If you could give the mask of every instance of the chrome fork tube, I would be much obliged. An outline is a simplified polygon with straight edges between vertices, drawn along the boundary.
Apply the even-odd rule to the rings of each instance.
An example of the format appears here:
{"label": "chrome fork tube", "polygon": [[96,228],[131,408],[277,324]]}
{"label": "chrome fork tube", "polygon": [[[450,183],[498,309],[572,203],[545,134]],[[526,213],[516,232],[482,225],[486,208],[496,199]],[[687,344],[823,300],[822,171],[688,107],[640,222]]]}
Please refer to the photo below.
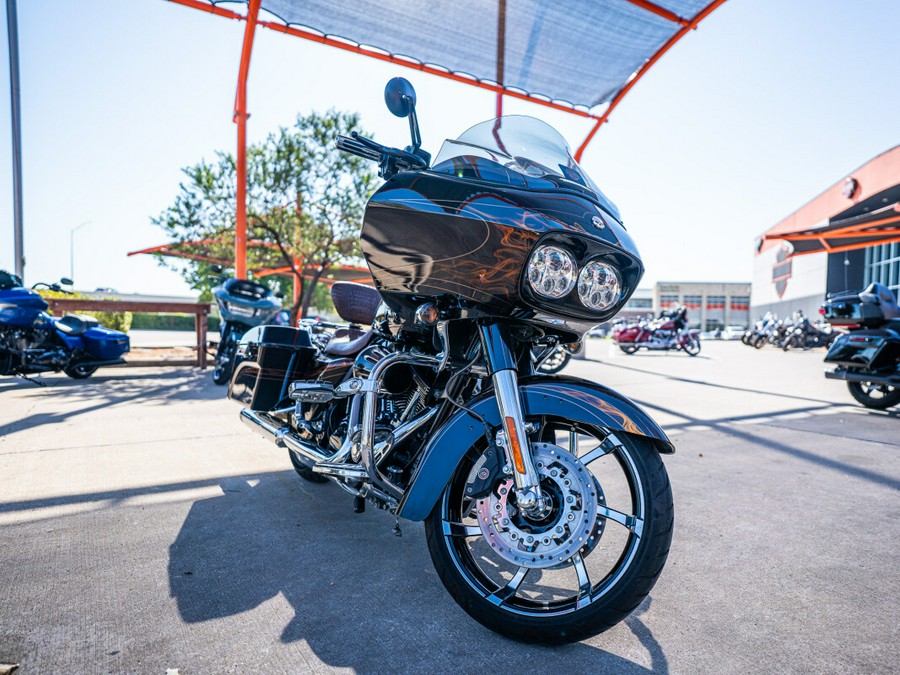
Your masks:
{"label": "chrome fork tube", "polygon": [[545,500],[541,491],[539,477],[531,454],[518,387],[518,373],[507,327],[501,324],[481,326],[480,333],[488,369],[492,379],[501,419],[502,430],[497,436],[498,444],[502,446],[509,465],[512,469],[518,506],[529,515],[541,515],[545,509]]}

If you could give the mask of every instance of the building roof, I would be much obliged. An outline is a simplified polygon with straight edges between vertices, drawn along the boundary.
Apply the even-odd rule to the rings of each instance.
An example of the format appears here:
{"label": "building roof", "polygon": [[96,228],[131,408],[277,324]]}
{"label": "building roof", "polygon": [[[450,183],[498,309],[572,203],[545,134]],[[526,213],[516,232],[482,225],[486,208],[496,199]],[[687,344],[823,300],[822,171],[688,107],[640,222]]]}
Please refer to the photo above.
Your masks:
{"label": "building roof", "polygon": [[775,246],[780,242],[789,242],[793,248],[792,256],[825,251],[832,252],[847,251],[893,241],[900,241],[900,144],[875,157],[836,182],[815,198],[765,232],[758,242],[757,254]]}

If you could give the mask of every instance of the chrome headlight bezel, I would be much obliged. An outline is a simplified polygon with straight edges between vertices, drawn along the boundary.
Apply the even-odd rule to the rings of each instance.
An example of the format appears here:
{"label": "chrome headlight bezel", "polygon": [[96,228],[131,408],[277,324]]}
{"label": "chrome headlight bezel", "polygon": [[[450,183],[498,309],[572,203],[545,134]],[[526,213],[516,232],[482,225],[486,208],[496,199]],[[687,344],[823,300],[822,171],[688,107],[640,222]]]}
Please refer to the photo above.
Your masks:
{"label": "chrome headlight bezel", "polygon": [[587,309],[600,312],[606,311],[617,303],[621,297],[622,285],[620,274],[614,266],[601,260],[594,259],[588,261],[580,268],[577,285],[577,291],[580,301]]}
{"label": "chrome headlight bezel", "polygon": [[[622,309],[638,285],[644,270],[639,256],[634,252],[622,249],[600,238],[578,233],[557,231],[547,233],[535,242],[523,268],[519,287],[522,300],[541,314],[558,317],[562,319],[581,320],[595,324],[610,319]],[[544,297],[535,292],[528,280],[527,266],[536,250],[548,245],[561,248],[568,252],[577,265],[579,274],[588,263],[596,261],[608,265],[616,271],[621,282],[617,300],[605,310],[591,309],[583,304],[577,291],[577,285],[561,298],[555,299]]]}
{"label": "chrome headlight bezel", "polygon": [[562,247],[550,244],[536,247],[530,255],[526,264],[525,277],[532,290],[541,297],[552,300],[558,300],[568,295],[577,284],[578,272],[578,266],[571,253]]}

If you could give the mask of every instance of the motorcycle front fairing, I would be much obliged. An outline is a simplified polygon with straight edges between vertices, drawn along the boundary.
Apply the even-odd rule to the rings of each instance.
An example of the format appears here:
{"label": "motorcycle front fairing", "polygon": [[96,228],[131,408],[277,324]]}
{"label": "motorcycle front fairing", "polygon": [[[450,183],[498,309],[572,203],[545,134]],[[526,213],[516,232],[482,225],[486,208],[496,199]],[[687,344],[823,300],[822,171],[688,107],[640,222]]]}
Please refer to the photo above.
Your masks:
{"label": "motorcycle front fairing", "polygon": [[[402,172],[389,179],[367,204],[360,244],[376,285],[387,305],[405,319],[412,320],[416,308],[427,298],[443,306],[456,305],[459,318],[515,317],[576,342],[593,326],[614,316],[627,302],[644,272],[637,248],[620,221],[617,211],[571,158],[563,140],[552,129],[532,118],[508,117],[475,126],[455,141],[447,141],[431,170]],[[527,284],[524,273],[533,250],[548,243],[565,249],[580,267],[590,259],[610,264],[621,274],[622,292],[615,303],[601,311],[587,309],[573,292],[554,300],[540,297]],[[523,137],[530,140],[529,156],[511,154]],[[533,158],[542,154],[534,148],[543,149],[543,164]],[[493,129],[498,124],[501,130],[494,139]]]}

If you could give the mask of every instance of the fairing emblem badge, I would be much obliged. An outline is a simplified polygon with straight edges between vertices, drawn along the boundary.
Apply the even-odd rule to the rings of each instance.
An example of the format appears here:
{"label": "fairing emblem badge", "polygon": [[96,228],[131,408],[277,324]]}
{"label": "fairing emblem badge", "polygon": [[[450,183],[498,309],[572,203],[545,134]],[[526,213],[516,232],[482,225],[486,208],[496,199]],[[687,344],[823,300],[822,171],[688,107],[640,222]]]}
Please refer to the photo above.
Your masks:
{"label": "fairing emblem badge", "polygon": [[604,229],[605,225],[602,219],[598,216],[593,216],[592,219],[592,224],[598,229]]}

